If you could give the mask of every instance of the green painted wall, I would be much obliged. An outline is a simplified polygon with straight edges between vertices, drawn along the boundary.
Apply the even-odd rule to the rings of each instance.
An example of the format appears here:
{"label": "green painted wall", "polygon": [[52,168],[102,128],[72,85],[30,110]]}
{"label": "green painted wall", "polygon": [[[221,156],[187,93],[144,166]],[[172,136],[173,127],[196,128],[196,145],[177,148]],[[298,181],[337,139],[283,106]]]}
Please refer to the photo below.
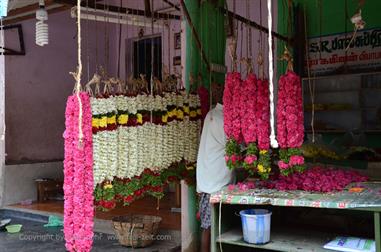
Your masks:
{"label": "green painted wall", "polygon": [[[185,3],[194,25],[201,41],[202,47],[205,53],[209,63],[225,64],[225,50],[226,38],[224,24],[224,15],[219,11],[219,7],[224,6],[225,2],[224,0],[212,1],[203,1],[200,5],[198,0],[186,0]],[[189,78],[191,74],[195,78],[201,77],[201,81],[197,85],[202,85],[208,88],[211,80],[217,81],[219,83],[224,84],[224,74],[209,73],[205,64],[201,59],[200,51],[196,45],[195,39],[188,24],[186,26],[186,38],[187,44],[186,49],[185,84],[187,90],[189,90],[190,84]]]}
{"label": "green painted wall", "polygon": [[[293,0],[293,4],[300,4],[303,9],[305,9],[307,22],[307,31],[308,37],[316,37],[316,36],[348,32],[353,31],[353,25],[350,21],[350,17],[354,15],[358,7],[358,0]],[[381,17],[380,13],[381,9],[381,0],[366,0],[364,5],[362,8],[362,13],[363,19],[366,23],[365,29],[377,28],[381,28]],[[287,4],[288,0],[278,0],[278,32],[285,35],[287,34],[288,14]],[[277,52],[278,56],[283,53],[284,43],[278,43],[278,50]],[[278,67],[280,67],[278,72],[283,73],[285,68],[285,63],[278,62]]]}

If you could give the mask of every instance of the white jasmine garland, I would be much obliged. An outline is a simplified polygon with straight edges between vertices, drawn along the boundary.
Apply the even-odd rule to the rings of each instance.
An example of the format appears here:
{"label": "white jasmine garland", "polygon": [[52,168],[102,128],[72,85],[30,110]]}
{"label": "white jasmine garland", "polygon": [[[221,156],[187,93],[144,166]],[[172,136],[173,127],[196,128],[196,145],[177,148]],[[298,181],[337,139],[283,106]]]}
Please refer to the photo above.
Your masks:
{"label": "white jasmine garland", "polygon": [[[174,162],[178,162],[184,159],[189,162],[196,162],[201,121],[190,121],[188,116],[184,116],[183,120],[175,120],[163,125],[157,125],[147,122],[142,125],[125,127],[120,125],[117,130],[109,131],[110,130],[100,131],[93,136],[94,180],[95,184],[100,183],[106,179],[112,180],[116,176],[122,178],[130,178],[134,176],[139,176],[147,168],[158,171],[169,168]],[[166,92],[162,96],[140,95],[134,97],[118,96],[106,98],[91,98],[92,114],[97,115],[111,113],[117,113],[117,110],[126,111],[130,114],[136,114],[138,110],[155,111],[166,111],[168,106],[177,106],[178,109],[182,109],[186,103],[191,108],[200,108],[200,101],[197,95],[192,94],[188,95],[184,92],[177,94],[173,92]]]}
{"label": "white jasmine garland", "polygon": [[128,127],[124,127],[122,126],[118,128],[118,145],[119,143],[118,152],[118,168],[117,175],[119,178],[123,178],[128,177],[128,168],[129,154],[129,150],[130,150],[128,146],[129,134]]}
{"label": "white jasmine garland", "polygon": [[108,143],[106,147],[107,153],[107,167],[108,171],[107,173],[107,177],[109,180],[113,180],[114,176],[118,175],[117,174],[118,164],[118,133],[117,129],[112,131],[104,131],[107,135],[107,143]]}
{"label": "white jasmine garland", "polygon": [[138,148],[138,144],[137,137],[138,131],[137,127],[128,127],[128,137],[129,135],[128,144],[128,178],[138,175],[138,155],[139,157]]}
{"label": "white jasmine garland", "polygon": [[137,112],[137,101],[136,103],[137,97],[126,97],[127,107],[127,109],[128,113],[132,114],[136,114]]}

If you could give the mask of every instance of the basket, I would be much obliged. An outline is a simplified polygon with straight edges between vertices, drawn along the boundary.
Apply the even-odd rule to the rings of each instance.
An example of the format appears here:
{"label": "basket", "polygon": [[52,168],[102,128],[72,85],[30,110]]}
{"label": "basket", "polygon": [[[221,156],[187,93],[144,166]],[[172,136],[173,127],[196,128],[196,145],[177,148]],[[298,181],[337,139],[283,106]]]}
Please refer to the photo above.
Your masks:
{"label": "basket", "polygon": [[127,216],[119,216],[112,219],[115,232],[120,244],[124,246],[135,248],[148,246],[153,243],[158,232],[160,223],[162,218],[158,216],[142,215],[131,215]]}

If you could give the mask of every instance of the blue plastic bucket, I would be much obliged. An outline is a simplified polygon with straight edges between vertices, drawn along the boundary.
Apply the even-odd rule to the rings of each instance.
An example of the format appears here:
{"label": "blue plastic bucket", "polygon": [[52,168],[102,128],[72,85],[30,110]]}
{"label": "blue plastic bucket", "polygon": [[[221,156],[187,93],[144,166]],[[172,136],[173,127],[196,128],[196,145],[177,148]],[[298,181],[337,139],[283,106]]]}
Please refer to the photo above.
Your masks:
{"label": "blue plastic bucket", "polygon": [[247,210],[243,210],[239,212],[241,217],[242,224],[243,236],[244,241],[249,243],[256,244],[264,244],[270,241],[271,211],[264,209],[249,209]]}

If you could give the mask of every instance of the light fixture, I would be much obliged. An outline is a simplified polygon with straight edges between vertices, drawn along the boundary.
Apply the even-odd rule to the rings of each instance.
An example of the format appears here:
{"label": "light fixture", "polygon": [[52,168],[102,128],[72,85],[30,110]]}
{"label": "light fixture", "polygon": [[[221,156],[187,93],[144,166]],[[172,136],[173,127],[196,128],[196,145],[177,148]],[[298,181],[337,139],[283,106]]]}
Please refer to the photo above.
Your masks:
{"label": "light fixture", "polygon": [[45,8],[45,5],[44,0],[40,0],[39,3],[39,8],[36,12],[36,19],[38,20],[36,24],[36,44],[40,46],[42,46],[47,45],[49,41],[48,30],[48,24],[43,22],[48,20],[48,14]]}

